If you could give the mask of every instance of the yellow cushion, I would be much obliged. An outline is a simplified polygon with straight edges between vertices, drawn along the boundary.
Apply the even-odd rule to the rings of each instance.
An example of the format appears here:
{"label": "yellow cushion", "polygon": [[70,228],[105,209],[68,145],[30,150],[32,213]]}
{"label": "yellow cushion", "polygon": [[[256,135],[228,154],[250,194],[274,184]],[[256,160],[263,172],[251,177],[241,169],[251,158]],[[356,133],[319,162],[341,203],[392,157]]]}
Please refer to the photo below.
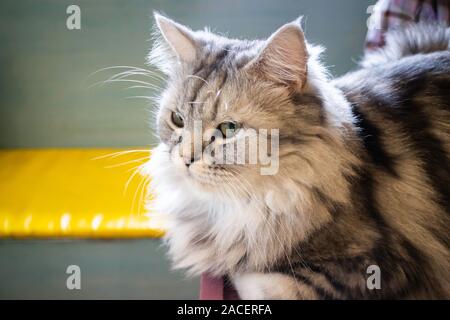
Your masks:
{"label": "yellow cushion", "polygon": [[151,153],[144,148],[139,151],[111,149],[0,149],[0,237],[87,237],[92,238],[153,237],[163,236],[165,223],[155,214],[144,212],[144,204],[146,180],[139,173],[133,174],[138,166],[146,161]]}

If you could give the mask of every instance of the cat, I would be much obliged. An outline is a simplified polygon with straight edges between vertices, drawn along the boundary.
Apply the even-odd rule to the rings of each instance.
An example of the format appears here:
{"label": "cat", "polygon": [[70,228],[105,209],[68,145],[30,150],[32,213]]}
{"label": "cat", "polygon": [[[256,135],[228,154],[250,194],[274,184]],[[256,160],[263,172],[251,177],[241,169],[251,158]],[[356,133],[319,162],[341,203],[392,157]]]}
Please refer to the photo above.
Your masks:
{"label": "cat", "polygon": [[[286,24],[265,40],[235,40],[205,31],[195,31],[155,12],[157,38],[149,56],[149,62],[167,75],[166,87],[160,96],[156,127],[161,143],[154,149],[144,172],[151,176],[149,210],[164,213],[169,221],[165,238],[174,267],[186,269],[188,274],[197,275],[205,272],[231,281],[242,299],[450,299],[450,179],[449,164],[450,142],[450,32],[443,27],[419,25],[388,34],[385,47],[365,56],[359,69],[336,79],[331,79],[319,60],[322,48],[306,42],[299,19]],[[261,175],[262,164],[216,163],[214,151],[210,162],[201,154],[210,146],[219,153],[231,150],[233,160],[240,151],[234,147],[250,129],[278,130],[278,168],[275,174]],[[190,138],[199,121],[201,142]],[[379,279],[370,285],[370,270],[378,270]]]}

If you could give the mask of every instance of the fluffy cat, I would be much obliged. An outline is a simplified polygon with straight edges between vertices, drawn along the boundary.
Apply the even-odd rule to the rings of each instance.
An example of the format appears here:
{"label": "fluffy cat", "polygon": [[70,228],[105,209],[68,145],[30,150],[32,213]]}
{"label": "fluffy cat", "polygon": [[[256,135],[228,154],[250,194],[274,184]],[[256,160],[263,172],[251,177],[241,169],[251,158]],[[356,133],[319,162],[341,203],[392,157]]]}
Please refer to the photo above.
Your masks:
{"label": "fluffy cat", "polygon": [[[145,172],[152,176],[150,209],[167,215],[169,226],[166,238],[175,268],[186,268],[190,274],[209,273],[230,278],[242,299],[359,299],[450,298],[450,212],[449,208],[450,98],[450,32],[444,28],[421,26],[388,35],[386,47],[366,57],[360,70],[331,81],[319,59],[321,48],[306,42],[299,20],[286,24],[265,40],[250,41],[230,39],[206,31],[195,31],[155,13],[158,37],[148,60],[167,75],[166,87],[161,96],[156,128],[161,142],[153,151]],[[278,171],[274,175],[261,175],[262,164],[219,164],[205,160],[201,153],[210,145],[216,150],[238,150],[232,148],[251,129],[279,129]],[[368,267],[376,265],[381,273],[381,288],[368,288]],[[194,122],[201,122],[203,139],[196,151],[187,135],[194,132]],[[217,128],[224,134],[220,137],[206,133]],[[222,128],[231,129],[229,137]]]}

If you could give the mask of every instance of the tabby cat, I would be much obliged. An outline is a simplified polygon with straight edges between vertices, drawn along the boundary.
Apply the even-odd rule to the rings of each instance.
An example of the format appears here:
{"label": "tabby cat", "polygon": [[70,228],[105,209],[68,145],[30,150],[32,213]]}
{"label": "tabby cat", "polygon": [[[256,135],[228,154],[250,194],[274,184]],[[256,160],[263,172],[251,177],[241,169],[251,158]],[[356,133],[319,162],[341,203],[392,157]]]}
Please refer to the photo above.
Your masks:
{"label": "tabby cat", "polygon": [[[166,214],[169,226],[166,238],[174,265],[194,275],[206,272],[230,280],[242,299],[399,299],[450,298],[450,176],[449,167],[450,145],[450,30],[441,27],[420,25],[388,34],[385,48],[364,57],[359,70],[332,81],[318,59],[322,49],[306,42],[299,20],[284,25],[267,39],[254,41],[230,39],[207,31],[195,31],[155,13],[157,38],[148,60],[167,75],[166,87],[160,98],[157,119],[157,131],[161,141],[144,169],[152,178],[150,191],[155,200],[149,201],[149,210]],[[276,174],[261,174],[262,164],[218,163],[205,160],[202,153],[210,146],[216,151],[241,152],[234,146],[251,130],[278,130],[278,168]],[[200,121],[201,125],[201,144],[189,138]],[[371,270],[378,271],[379,279],[371,284]]]}

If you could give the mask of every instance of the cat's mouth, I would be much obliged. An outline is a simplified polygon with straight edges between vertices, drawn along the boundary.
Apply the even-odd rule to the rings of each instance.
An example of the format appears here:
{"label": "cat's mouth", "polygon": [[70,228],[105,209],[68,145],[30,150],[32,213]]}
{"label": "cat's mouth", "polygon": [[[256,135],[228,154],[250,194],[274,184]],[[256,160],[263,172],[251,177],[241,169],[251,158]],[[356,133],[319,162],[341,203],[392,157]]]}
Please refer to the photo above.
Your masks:
{"label": "cat's mouth", "polygon": [[210,191],[214,191],[218,188],[223,188],[233,180],[234,176],[225,169],[221,167],[216,166],[212,166],[196,165],[194,164],[186,168],[185,173],[188,179],[194,183],[202,189],[206,188]]}
{"label": "cat's mouth", "polygon": [[190,179],[200,184],[205,185],[213,186],[216,185],[218,178],[214,173],[215,172],[210,172],[213,170],[201,168],[196,168],[192,166],[189,167],[187,167],[186,174]]}

